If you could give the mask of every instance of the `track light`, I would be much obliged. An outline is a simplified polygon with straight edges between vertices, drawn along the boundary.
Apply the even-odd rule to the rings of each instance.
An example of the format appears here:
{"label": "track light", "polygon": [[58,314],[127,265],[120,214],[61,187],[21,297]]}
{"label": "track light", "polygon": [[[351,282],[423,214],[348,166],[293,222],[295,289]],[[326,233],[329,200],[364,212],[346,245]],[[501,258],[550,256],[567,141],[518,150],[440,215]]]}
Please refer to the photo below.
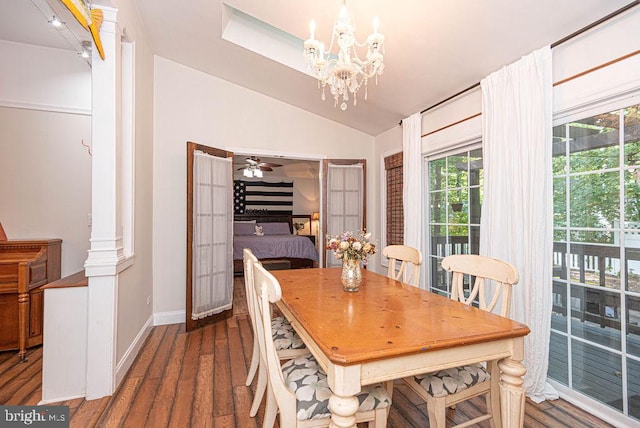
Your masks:
{"label": "track light", "polygon": [[60,21],[56,16],[54,16],[47,22],[50,24],[54,27],[57,28],[59,28],[63,26],[64,22]]}
{"label": "track light", "polygon": [[82,44],[82,51],[78,53],[81,57],[86,59],[90,58],[91,44],[91,42],[87,41],[83,41]]}

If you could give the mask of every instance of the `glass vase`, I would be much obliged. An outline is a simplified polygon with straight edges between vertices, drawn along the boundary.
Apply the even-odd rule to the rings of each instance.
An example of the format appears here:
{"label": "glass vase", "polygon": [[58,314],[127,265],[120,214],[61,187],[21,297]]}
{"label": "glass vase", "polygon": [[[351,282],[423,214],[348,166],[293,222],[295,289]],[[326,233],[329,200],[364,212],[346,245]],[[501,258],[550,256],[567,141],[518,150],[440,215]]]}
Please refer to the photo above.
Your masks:
{"label": "glass vase", "polygon": [[354,292],[358,291],[362,281],[362,276],[360,264],[359,260],[355,259],[344,259],[343,264],[341,276],[341,280],[343,287],[344,291],[350,292]]}

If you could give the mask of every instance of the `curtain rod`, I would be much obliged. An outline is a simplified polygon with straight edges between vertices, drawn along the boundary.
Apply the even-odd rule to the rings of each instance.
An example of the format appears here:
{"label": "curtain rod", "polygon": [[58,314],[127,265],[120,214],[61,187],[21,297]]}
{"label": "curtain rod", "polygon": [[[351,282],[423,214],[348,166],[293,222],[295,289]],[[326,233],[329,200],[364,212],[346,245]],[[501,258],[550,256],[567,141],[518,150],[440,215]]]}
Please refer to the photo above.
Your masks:
{"label": "curtain rod", "polygon": [[[551,48],[554,48],[595,27],[615,17],[640,4],[640,0],[634,0],[625,6],[596,21],[591,23],[586,26],[563,38],[551,44]],[[424,109],[419,113],[422,114],[447,102],[481,85],[479,81],[467,88],[460,91],[455,94]],[[402,125],[402,119],[399,124]]]}

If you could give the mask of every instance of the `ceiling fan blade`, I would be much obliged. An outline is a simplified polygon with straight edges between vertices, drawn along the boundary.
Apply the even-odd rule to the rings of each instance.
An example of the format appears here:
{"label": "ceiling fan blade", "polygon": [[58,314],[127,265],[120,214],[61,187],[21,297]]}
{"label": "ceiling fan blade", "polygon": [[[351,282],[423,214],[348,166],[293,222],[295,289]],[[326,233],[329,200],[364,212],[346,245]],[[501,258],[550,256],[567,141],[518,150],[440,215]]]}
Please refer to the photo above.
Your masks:
{"label": "ceiling fan blade", "polygon": [[272,168],[268,166],[260,165],[259,168],[260,170],[265,171],[273,171],[273,169]]}
{"label": "ceiling fan blade", "polygon": [[258,165],[260,166],[269,167],[279,167],[283,166],[281,164],[266,162],[262,162]]}

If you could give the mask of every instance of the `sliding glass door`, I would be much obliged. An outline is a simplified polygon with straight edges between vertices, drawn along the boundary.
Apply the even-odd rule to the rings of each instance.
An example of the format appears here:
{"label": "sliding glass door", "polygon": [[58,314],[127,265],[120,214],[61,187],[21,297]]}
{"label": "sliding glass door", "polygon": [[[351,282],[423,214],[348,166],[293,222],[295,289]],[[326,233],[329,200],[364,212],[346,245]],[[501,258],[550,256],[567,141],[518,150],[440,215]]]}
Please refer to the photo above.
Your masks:
{"label": "sliding glass door", "polygon": [[640,417],[640,104],[556,126],[553,135],[554,213],[553,304],[549,377],[636,419]]}
{"label": "sliding glass door", "polygon": [[[430,278],[430,290],[446,296],[450,296],[450,277],[442,270],[441,259],[452,254],[478,254],[479,250],[481,205],[484,180],[482,154],[482,150],[477,148],[438,158],[432,158],[428,160],[429,224],[429,247],[428,258]],[[467,277],[464,284],[468,284]]]}

